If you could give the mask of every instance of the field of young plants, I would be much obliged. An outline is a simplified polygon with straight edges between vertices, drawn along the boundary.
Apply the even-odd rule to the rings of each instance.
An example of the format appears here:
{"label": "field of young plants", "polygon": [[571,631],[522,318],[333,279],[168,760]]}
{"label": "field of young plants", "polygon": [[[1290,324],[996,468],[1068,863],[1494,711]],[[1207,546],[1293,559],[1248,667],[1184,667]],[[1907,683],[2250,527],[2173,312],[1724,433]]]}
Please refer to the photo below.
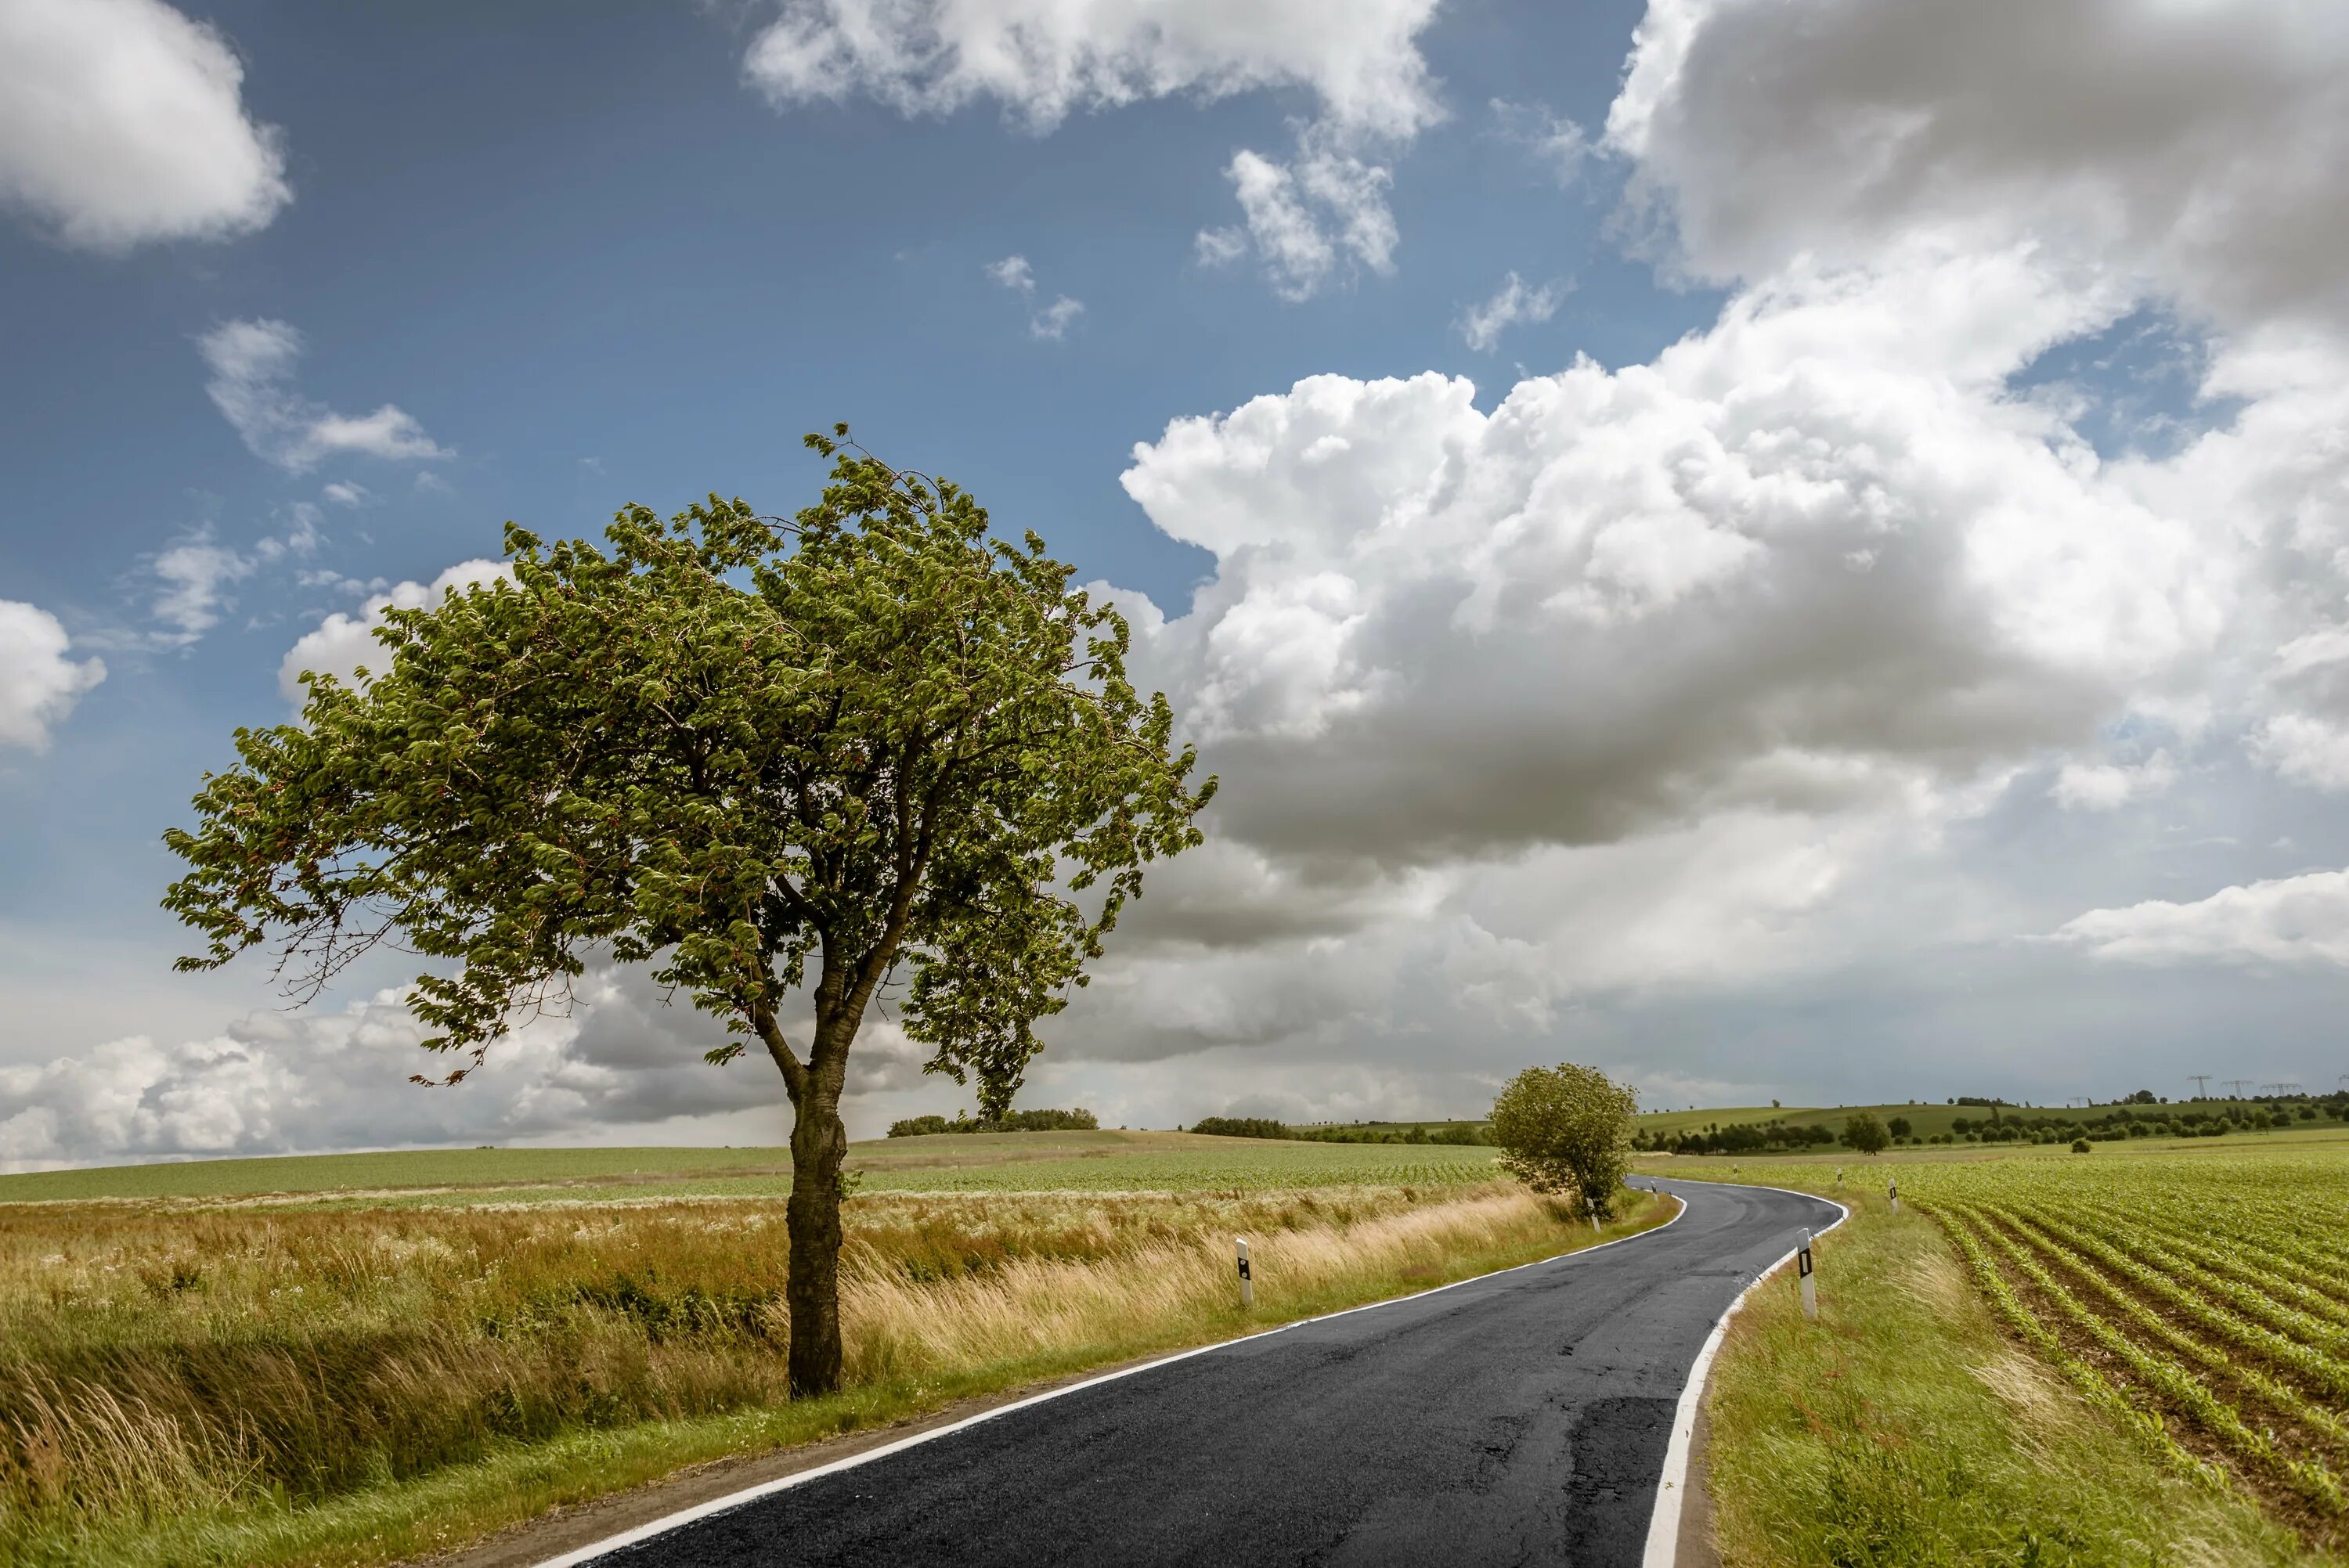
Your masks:
{"label": "field of young plants", "polygon": [[2228,1472],[2322,1540],[2339,1542],[2349,1508],[2349,1156],[2336,1146],[2294,1150],[2001,1161],[1904,1170],[1904,1187],[1944,1225],[2002,1315],[2092,1400],[2113,1409],[2170,1462],[2190,1471]]}
{"label": "field of young plants", "polygon": [[[1848,1155],[1743,1163],[1676,1161],[1647,1170],[1807,1189],[1860,1204],[1863,1224],[1884,1223],[1886,1181],[1897,1177],[1901,1204],[1939,1226],[2003,1325],[2167,1470],[2219,1492],[2250,1497],[2321,1549],[2349,1547],[2349,1140],[2333,1137],[2208,1147],[2045,1149],[1868,1161]],[[1821,1265],[1826,1291],[1899,1288],[1890,1281],[1857,1282],[1828,1253]],[[1928,1358],[1946,1350],[1920,1341],[1908,1353]]]}

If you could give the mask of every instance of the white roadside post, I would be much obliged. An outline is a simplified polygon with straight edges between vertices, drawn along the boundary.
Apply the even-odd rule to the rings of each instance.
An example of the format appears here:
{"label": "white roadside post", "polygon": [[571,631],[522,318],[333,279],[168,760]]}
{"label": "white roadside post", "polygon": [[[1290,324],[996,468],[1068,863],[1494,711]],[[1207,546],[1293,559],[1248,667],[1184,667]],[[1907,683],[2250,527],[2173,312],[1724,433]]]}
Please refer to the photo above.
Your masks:
{"label": "white roadside post", "polygon": [[1586,1202],[1588,1215],[1595,1235],[1602,1233],[1595,1195],[1586,1197]]}
{"label": "white roadside post", "polygon": [[1814,1271],[1812,1233],[1806,1229],[1797,1256],[1798,1273],[1802,1303],[1806,1318],[1816,1321],[1818,1315]]}
{"label": "white roadside post", "polygon": [[1237,1262],[1241,1304],[1244,1309],[1251,1309],[1253,1303],[1253,1289],[1250,1264],[1249,1243],[1246,1237],[1237,1238]]}
{"label": "white roadside post", "polygon": [[1891,1213],[1898,1215],[1899,1208],[1897,1183],[1897,1177],[1888,1180],[1888,1194]]}

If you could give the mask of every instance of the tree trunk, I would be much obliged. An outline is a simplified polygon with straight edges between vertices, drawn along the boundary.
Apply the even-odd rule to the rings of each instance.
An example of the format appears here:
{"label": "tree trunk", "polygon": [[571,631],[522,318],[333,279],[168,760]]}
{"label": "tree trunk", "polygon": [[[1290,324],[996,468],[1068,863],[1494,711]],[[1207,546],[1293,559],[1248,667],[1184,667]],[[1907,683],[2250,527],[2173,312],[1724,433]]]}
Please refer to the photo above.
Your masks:
{"label": "tree trunk", "polygon": [[[848,1143],[837,1112],[838,1084],[814,1081],[797,1108],[792,1140],[793,1179],[787,1207],[789,1246],[787,1296],[790,1317],[788,1377],[792,1395],[802,1398],[833,1392],[839,1387],[843,1367],[838,1298],[838,1255],[842,1245],[841,1177]],[[833,1075],[812,1072],[811,1079],[822,1080]]]}

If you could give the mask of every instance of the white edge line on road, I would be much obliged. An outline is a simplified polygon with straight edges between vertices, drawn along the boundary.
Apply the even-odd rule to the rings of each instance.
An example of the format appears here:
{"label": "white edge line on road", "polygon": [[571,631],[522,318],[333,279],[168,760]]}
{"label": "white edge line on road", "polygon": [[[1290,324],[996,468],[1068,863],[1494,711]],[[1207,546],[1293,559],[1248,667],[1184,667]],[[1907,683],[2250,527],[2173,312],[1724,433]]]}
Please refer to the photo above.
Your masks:
{"label": "white edge line on road", "polygon": [[[1723,1311],[1696,1357],[1675,1411],[1642,1560],[1642,1568],[1675,1568],[1693,1434],[1712,1363],[1723,1341],[1729,1323],[1754,1292],[1797,1254],[1795,1248],[1766,1266]],[[1839,1218],[1816,1234],[1837,1229],[1851,1214],[1848,1207],[1821,1195],[1754,1183],[1707,1183],[1790,1193],[1829,1204],[1838,1209]]]}
{"label": "white edge line on road", "polygon": [[843,1459],[770,1480],[667,1515],[563,1554],[538,1562],[533,1568],[573,1568],[696,1522],[827,1476],[885,1459],[900,1451],[954,1435],[978,1424],[1106,1383],[1335,1318],[1391,1306],[1516,1272],[1566,1263],[1653,1235],[1678,1222],[1687,1211],[1686,1202],[1670,1193],[1682,1204],[1671,1219],[1634,1234],[1413,1293],[1288,1323],[1232,1339],[1182,1351],[1039,1393]]}

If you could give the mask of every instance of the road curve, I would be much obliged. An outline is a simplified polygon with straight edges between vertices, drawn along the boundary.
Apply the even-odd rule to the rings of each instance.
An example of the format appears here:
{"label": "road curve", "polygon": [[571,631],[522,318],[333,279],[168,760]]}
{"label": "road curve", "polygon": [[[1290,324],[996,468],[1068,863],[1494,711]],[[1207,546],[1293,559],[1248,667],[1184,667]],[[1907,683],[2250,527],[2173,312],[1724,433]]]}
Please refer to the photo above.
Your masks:
{"label": "road curve", "polygon": [[1769,1189],[1645,1180],[1688,1203],[1679,1221],[1630,1241],[1252,1338],[1012,1410],[933,1440],[726,1509],[594,1558],[615,1568],[729,1568],[771,1565],[1279,1563],[1636,1564],[1640,1561],[1676,1402],[1712,1325],[1759,1273],[1789,1251],[1800,1228],[1825,1229],[1839,1213],[1824,1201]]}

